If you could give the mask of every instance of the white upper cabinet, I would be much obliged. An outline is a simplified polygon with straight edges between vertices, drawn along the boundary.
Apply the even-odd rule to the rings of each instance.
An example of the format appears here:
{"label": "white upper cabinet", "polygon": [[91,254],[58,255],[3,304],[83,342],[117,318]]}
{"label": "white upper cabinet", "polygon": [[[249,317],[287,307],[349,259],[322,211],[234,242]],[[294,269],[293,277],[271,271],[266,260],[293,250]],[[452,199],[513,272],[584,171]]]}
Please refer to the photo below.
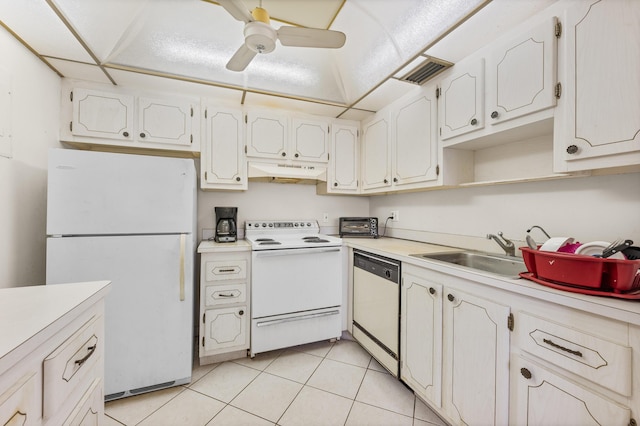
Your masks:
{"label": "white upper cabinet", "polygon": [[438,153],[438,144],[437,105],[436,90],[434,85],[430,85],[421,89],[419,94],[403,100],[397,107],[392,109],[392,152],[393,186],[400,189],[408,185],[414,186],[438,179],[439,170]]}
{"label": "white upper cabinet", "polygon": [[566,12],[562,41],[561,51],[566,60],[562,71],[563,93],[555,124],[555,170],[560,171],[570,171],[632,165],[640,164],[640,79],[637,74],[640,67],[640,3],[636,0],[592,0],[580,2]]}
{"label": "white upper cabinet", "polygon": [[116,147],[124,147],[132,152],[172,151],[178,155],[194,155],[200,152],[200,139],[199,102],[197,98],[176,97],[166,93],[155,93],[150,96],[133,89],[105,87],[101,85],[75,81],[63,80],[60,139],[81,147],[92,147],[102,146],[101,150],[110,150],[107,146]]}
{"label": "white upper cabinet", "polygon": [[322,162],[328,162],[329,150],[330,126],[327,120],[297,117],[293,117],[292,122],[292,143],[291,152],[293,160],[301,161]]}
{"label": "white upper cabinet", "polygon": [[70,95],[73,105],[73,118],[70,128],[72,135],[111,139],[123,141],[133,141],[134,123],[134,99],[132,95],[99,91],[79,88],[74,90]]}
{"label": "white upper cabinet", "polygon": [[341,120],[338,120],[331,124],[331,153],[328,172],[327,193],[348,193],[353,194],[358,192],[359,188],[359,123]]}
{"label": "white upper cabinet", "polygon": [[556,30],[557,18],[554,17],[521,35],[501,44],[492,50],[487,59],[487,121],[493,125],[547,108],[555,106],[556,102],[555,89],[557,64],[557,43]]}
{"label": "white upper cabinet", "polygon": [[361,147],[361,167],[362,187],[363,191],[380,189],[390,187],[391,183],[391,151],[389,142],[390,124],[388,116],[388,112],[384,111],[377,114],[370,120],[364,123],[362,128],[363,132]]}
{"label": "white upper cabinet", "polygon": [[440,139],[445,140],[484,128],[484,58],[468,61],[458,64],[452,69],[452,73],[440,83],[441,108],[440,113]]}
{"label": "white upper cabinet", "polygon": [[284,159],[292,157],[292,153],[287,151],[289,143],[289,118],[287,113],[265,110],[249,110],[246,115],[246,136],[247,156],[254,157],[274,159]]}
{"label": "white upper cabinet", "polygon": [[244,153],[243,113],[239,110],[210,106],[205,106],[205,139],[202,145],[201,158],[201,189],[221,189],[246,190],[248,186],[246,172],[246,161]]}
{"label": "white upper cabinet", "polygon": [[175,145],[190,146],[193,142],[193,136],[191,127],[194,110],[194,105],[187,101],[140,97],[138,100],[138,123],[137,136],[141,142],[155,142],[164,144]]}

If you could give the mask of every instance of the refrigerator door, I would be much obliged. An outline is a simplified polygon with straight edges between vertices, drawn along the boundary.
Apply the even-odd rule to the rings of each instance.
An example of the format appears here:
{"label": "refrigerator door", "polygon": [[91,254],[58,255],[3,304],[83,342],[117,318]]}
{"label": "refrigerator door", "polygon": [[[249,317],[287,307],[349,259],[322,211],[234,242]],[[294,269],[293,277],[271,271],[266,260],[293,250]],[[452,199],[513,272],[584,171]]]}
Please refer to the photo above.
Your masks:
{"label": "refrigerator door", "polygon": [[191,234],[173,235],[76,237],[47,238],[47,284],[97,280],[112,280],[112,290],[105,298],[105,399],[110,399],[190,382],[192,369],[193,323],[193,256]]}
{"label": "refrigerator door", "polygon": [[187,233],[192,232],[196,217],[195,202],[197,182],[193,160],[150,156],[96,152],[67,149],[51,149],[49,153],[47,235],[93,235]]}

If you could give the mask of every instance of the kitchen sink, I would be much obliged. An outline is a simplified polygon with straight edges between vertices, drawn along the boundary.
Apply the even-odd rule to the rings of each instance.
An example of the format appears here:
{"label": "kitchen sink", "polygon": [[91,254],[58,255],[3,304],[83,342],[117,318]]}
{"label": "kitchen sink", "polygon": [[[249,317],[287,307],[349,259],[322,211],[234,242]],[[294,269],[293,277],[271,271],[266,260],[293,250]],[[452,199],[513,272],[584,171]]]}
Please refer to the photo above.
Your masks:
{"label": "kitchen sink", "polygon": [[512,278],[519,278],[519,273],[528,271],[525,265],[520,258],[496,254],[472,251],[457,251],[455,252],[446,252],[419,254],[411,254],[410,256],[449,263],[472,269]]}

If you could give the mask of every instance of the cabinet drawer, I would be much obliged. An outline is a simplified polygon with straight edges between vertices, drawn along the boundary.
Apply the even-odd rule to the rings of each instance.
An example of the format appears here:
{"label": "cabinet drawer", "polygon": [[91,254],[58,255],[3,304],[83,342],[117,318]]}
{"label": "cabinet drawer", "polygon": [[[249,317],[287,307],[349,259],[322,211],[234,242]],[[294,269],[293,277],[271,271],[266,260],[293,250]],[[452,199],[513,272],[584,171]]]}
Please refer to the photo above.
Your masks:
{"label": "cabinet drawer", "polygon": [[101,419],[104,414],[104,403],[102,382],[100,378],[96,378],[91,384],[88,390],[87,390],[64,423],[63,426],[73,426],[77,425],[86,426],[97,426],[101,424]]}
{"label": "cabinet drawer", "polygon": [[631,395],[632,378],[631,369],[631,362],[632,348],[599,338],[578,330],[573,329],[526,314],[521,314],[520,319],[519,332],[522,349],[541,358],[546,361],[556,365],[625,396]]}
{"label": "cabinet drawer", "polygon": [[8,426],[27,425],[35,425],[38,418],[35,390],[36,374],[32,372],[24,375],[18,380],[4,393],[0,397],[0,425]]}
{"label": "cabinet drawer", "polygon": [[207,282],[214,281],[231,280],[246,279],[247,273],[247,261],[243,259],[236,260],[222,260],[206,261],[205,266],[205,279]]}
{"label": "cabinet drawer", "polygon": [[66,340],[52,353],[43,361],[43,418],[47,419],[54,415],[59,408],[71,394],[88,388],[96,373],[96,366],[103,352],[103,316],[92,318],[70,337]]}
{"label": "cabinet drawer", "polygon": [[205,289],[205,305],[208,307],[240,303],[245,303],[247,299],[246,294],[247,287],[246,284],[230,284],[232,285],[208,286]]}

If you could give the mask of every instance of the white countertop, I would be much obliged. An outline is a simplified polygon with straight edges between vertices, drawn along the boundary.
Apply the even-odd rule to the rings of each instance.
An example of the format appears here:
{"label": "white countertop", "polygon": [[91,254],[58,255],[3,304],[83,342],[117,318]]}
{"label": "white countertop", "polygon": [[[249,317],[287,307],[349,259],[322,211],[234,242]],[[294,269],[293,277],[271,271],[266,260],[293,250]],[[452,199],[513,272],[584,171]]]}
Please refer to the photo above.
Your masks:
{"label": "white countertop", "polygon": [[0,289],[0,375],[4,370],[3,361],[11,352],[85,302],[91,304],[105,296],[110,286],[110,281],[97,281],[65,284],[32,286]]}
{"label": "white countertop", "polygon": [[400,261],[458,277],[496,288],[539,299],[630,323],[640,326],[640,300],[626,300],[609,297],[586,295],[550,288],[525,279],[512,279],[451,264],[409,256],[410,254],[442,252],[460,250],[455,248],[432,244],[386,237],[376,239],[354,238],[344,238],[343,240],[347,246],[396,259]]}
{"label": "white countertop", "polygon": [[218,243],[218,242],[206,240],[201,241],[196,252],[201,253],[223,252],[244,251],[250,251],[251,247],[250,243],[243,239],[241,239],[234,242]]}

